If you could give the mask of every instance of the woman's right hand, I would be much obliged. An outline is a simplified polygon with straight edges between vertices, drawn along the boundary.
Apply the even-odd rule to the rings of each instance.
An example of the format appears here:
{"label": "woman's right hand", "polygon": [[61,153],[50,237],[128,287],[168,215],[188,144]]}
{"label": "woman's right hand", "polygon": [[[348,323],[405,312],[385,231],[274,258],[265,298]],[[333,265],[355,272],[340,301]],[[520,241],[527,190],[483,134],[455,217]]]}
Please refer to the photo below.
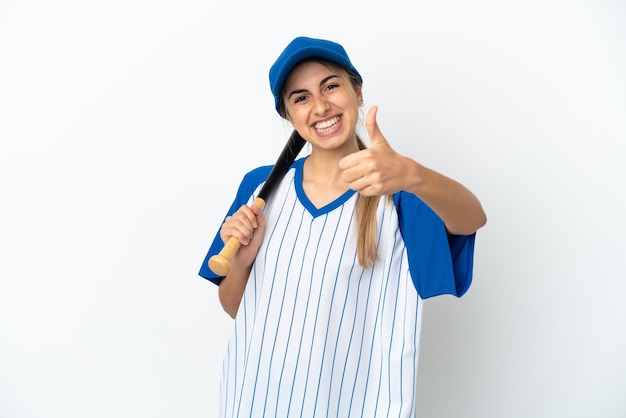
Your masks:
{"label": "woman's right hand", "polygon": [[250,268],[255,259],[262,241],[265,225],[265,220],[263,210],[254,204],[250,206],[245,205],[241,207],[231,216],[226,217],[220,231],[220,236],[225,244],[232,236],[240,241],[241,245],[231,261],[231,266],[241,269]]}

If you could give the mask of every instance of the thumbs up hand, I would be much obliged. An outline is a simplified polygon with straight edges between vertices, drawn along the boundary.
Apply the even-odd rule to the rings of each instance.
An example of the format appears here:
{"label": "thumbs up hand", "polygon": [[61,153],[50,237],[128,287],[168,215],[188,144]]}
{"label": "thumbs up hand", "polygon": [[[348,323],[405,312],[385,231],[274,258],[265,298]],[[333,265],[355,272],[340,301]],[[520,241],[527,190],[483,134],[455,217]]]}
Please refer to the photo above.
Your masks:
{"label": "thumbs up hand", "polygon": [[405,182],[408,177],[409,160],[393,150],[379,129],[376,118],[378,107],[374,106],[368,110],[365,123],[370,139],[370,147],[347,156],[340,160],[339,167],[342,171],[342,179],[349,184],[350,188],[366,196],[387,195],[405,189]]}

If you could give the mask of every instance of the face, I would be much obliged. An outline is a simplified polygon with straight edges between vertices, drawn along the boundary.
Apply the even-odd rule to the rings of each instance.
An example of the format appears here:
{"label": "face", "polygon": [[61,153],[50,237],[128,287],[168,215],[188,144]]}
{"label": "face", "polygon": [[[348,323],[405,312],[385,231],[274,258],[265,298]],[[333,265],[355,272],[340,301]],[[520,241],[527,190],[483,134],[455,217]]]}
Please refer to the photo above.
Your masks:
{"label": "face", "polygon": [[305,62],[295,67],[286,81],[283,96],[287,118],[298,132],[312,145],[313,151],[317,149],[349,153],[356,151],[358,147],[356,140],[356,126],[359,115],[359,107],[362,102],[360,91],[356,91],[346,72],[341,69],[332,69],[318,62]]}

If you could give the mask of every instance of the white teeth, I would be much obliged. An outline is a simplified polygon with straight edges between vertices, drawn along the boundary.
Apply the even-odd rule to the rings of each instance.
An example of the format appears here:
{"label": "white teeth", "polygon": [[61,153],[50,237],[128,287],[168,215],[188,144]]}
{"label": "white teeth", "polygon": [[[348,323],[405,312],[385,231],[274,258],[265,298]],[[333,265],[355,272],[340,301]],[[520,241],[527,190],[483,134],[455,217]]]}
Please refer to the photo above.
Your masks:
{"label": "white teeth", "polygon": [[338,116],[323,122],[321,122],[315,125],[315,129],[319,131],[328,130],[338,123],[340,119]]}

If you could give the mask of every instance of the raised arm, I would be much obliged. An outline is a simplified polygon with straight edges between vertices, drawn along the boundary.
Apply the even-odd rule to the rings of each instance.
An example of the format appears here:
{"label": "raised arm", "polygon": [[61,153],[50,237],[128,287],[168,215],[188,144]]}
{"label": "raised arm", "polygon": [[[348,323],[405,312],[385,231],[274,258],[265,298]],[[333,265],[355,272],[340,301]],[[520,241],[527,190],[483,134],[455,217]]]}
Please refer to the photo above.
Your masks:
{"label": "raised arm", "polygon": [[486,215],[479,201],[474,194],[458,182],[420,164],[414,160],[399,154],[393,150],[379,129],[376,119],[377,106],[373,106],[368,112],[365,123],[370,137],[370,148],[344,157],[340,162],[340,167],[343,171],[343,179],[355,190],[364,195],[389,195],[402,190],[410,192],[416,195],[442,218],[450,234],[467,235],[472,234],[486,223]]}

